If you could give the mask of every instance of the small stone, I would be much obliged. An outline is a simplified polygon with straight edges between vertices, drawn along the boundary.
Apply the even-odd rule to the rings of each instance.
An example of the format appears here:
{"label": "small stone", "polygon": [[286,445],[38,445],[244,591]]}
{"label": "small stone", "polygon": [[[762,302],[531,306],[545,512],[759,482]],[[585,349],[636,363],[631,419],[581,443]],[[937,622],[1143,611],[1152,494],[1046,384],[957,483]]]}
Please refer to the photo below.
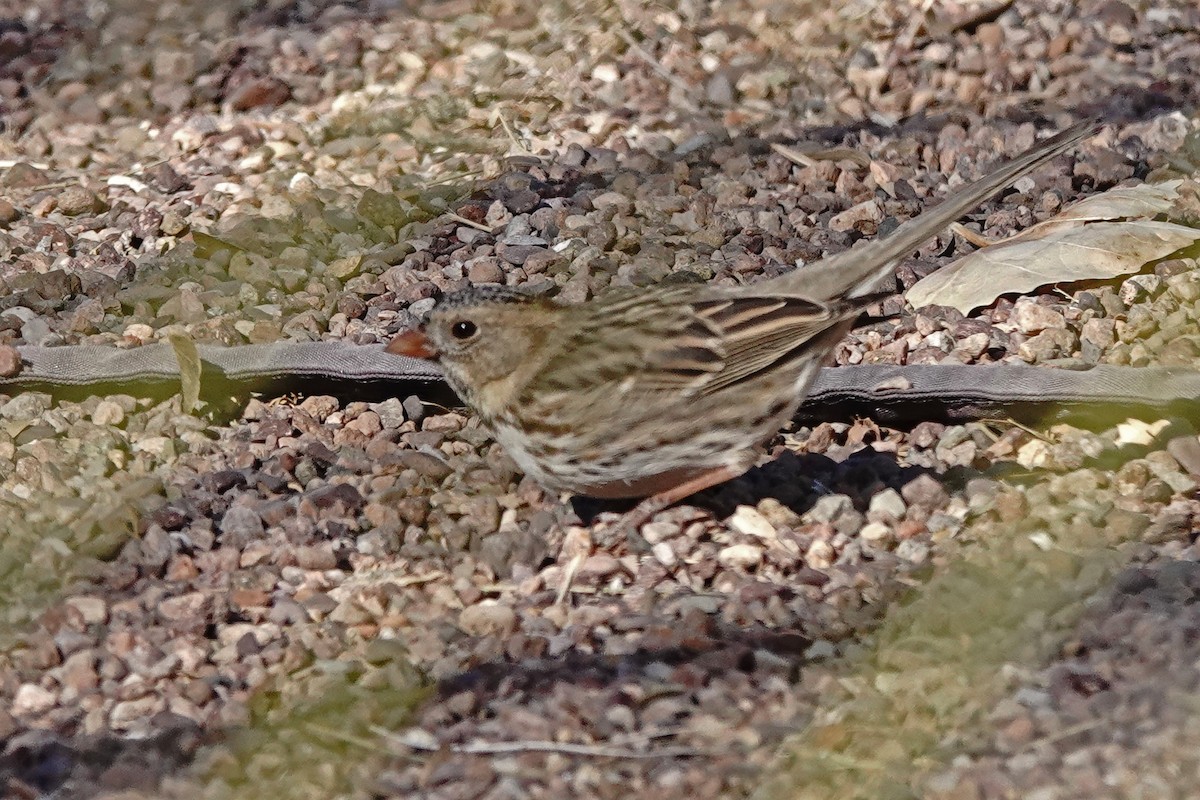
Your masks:
{"label": "small stone", "polygon": [[291,95],[291,88],[280,80],[270,77],[256,77],[240,85],[229,94],[227,98],[232,111],[245,111],[256,108],[277,106],[289,99]]}
{"label": "small stone", "polygon": [[707,83],[705,91],[708,101],[717,106],[731,106],[735,102],[736,94],[734,86],[728,70],[721,70],[715,71]]}
{"label": "small stone", "polygon": [[57,207],[59,211],[68,216],[78,216],[84,214],[96,212],[105,209],[105,203],[96,193],[82,187],[76,186],[66,188],[56,197]]}
{"label": "small stone", "polygon": [[897,557],[915,564],[921,564],[928,560],[930,549],[928,545],[909,538],[908,540],[902,541],[895,551]]}
{"label": "small stone", "polygon": [[469,265],[467,275],[472,284],[499,283],[504,283],[504,272],[499,265],[498,260],[492,257],[482,257],[472,261]]}
{"label": "small stone", "polygon": [[96,407],[91,416],[92,422],[97,425],[108,425],[115,426],[119,425],[124,421],[125,413],[123,408],[117,403],[111,400],[102,400]]}
{"label": "small stone", "polygon": [[1035,469],[1044,467],[1051,462],[1051,449],[1048,443],[1038,438],[1025,444],[1017,451],[1016,462],[1026,469]]}
{"label": "small stone", "polygon": [[673,548],[666,542],[661,541],[651,547],[652,554],[661,565],[669,569],[674,568],[678,562],[678,558],[675,553]]}
{"label": "small stone", "polygon": [[1041,305],[1031,298],[1027,297],[1021,297],[1016,302],[1009,318],[1010,322],[1022,333],[1029,334],[1035,334],[1050,328],[1066,328],[1066,321],[1063,315],[1054,309]]}
{"label": "small stone", "polygon": [[181,289],[175,296],[167,300],[158,310],[157,317],[166,318],[185,324],[195,324],[203,322],[206,318],[205,307],[196,293],[189,289]]}
{"label": "small stone", "polygon": [[390,398],[373,406],[383,428],[388,429],[394,429],[399,427],[406,421],[406,416],[402,401],[397,398]]}
{"label": "small stone", "polygon": [[65,600],[66,604],[78,611],[85,624],[90,625],[105,624],[108,620],[108,606],[103,598],[92,595],[79,595]]}
{"label": "small stone", "polygon": [[[1193,303],[1200,299],[1200,278],[1193,269],[1179,274],[1172,275],[1165,280],[1171,294],[1180,300],[1187,303]],[[1166,262],[1160,262],[1160,266]]]}
{"label": "small stone", "polygon": [[854,510],[852,498],[842,494],[832,494],[820,497],[806,515],[811,520],[817,522],[832,522],[845,514]]}
{"label": "small stone", "polygon": [[590,556],[582,563],[577,571],[577,577],[582,580],[603,579],[615,574],[623,568],[618,559],[608,553],[597,553]]}
{"label": "small stone", "polygon": [[466,608],[459,614],[458,623],[459,628],[469,635],[482,636],[488,635],[499,636],[507,636],[515,631],[517,619],[515,611],[509,606],[500,604],[492,600],[486,600]]}
{"label": "small stone", "polygon": [[73,654],[65,660],[60,671],[62,683],[66,687],[79,693],[95,689],[99,684],[99,678],[96,668],[96,653],[89,649],[84,649]]}
{"label": "small stone", "polygon": [[264,535],[265,528],[262,520],[258,513],[252,509],[245,506],[232,506],[225,514],[218,527],[225,542],[239,548],[254,540],[259,539]]}
{"label": "small stone", "polygon": [[1162,286],[1163,279],[1155,274],[1141,274],[1132,276],[1123,283],[1118,293],[1119,298],[1128,306],[1149,299],[1158,293]]}
{"label": "small stone", "polygon": [[[1094,363],[1104,351],[1113,345],[1116,340],[1116,321],[1112,319],[1097,317],[1086,321],[1081,328],[1080,337],[1084,358]],[[1089,353],[1094,356],[1089,359]]]}
{"label": "small stone", "polygon": [[32,187],[41,185],[49,182],[50,178],[45,171],[26,162],[20,161],[0,172],[0,185],[11,187]]}
{"label": "small stone", "polygon": [[856,205],[832,217],[829,222],[830,229],[836,231],[846,231],[858,229],[865,223],[870,223],[873,227],[883,220],[884,216],[883,209],[877,200],[872,199]]}
{"label": "small stone", "polygon": [[0,378],[10,378],[19,374],[22,368],[22,361],[19,351],[15,348],[9,345],[0,345]]}
{"label": "small stone", "polygon": [[901,490],[902,498],[910,505],[914,505],[929,509],[941,507],[946,503],[948,495],[944,487],[935,479],[928,475],[922,475],[907,483]]}
{"label": "small stone", "polygon": [[869,542],[877,546],[885,543],[894,538],[890,527],[884,523],[878,522],[870,522],[862,527],[858,535],[865,541]]}
{"label": "small stone", "polygon": [[497,253],[504,261],[515,266],[523,265],[530,256],[544,251],[543,247],[528,245],[500,244],[497,247]]}
{"label": "small stone", "polygon": [[829,542],[823,539],[818,539],[811,544],[805,554],[805,560],[808,566],[815,569],[825,569],[831,566],[834,562],[836,555],[834,548]]}
{"label": "small stone", "polygon": [[1000,730],[1000,737],[1010,749],[1016,749],[1023,746],[1032,739],[1036,731],[1034,723],[1031,717],[1027,715],[1023,715],[1014,719]]}
{"label": "small stone", "polygon": [[661,542],[680,533],[680,526],[676,523],[665,521],[653,521],[645,524],[641,527],[640,532],[642,536],[649,544],[653,545]]}
{"label": "small stone", "polygon": [[720,564],[728,568],[749,569],[756,567],[761,563],[763,557],[764,549],[758,545],[748,544],[736,544],[724,548],[718,552],[717,559]]}
{"label": "small stone", "polygon": [[152,695],[120,702],[113,706],[109,719],[110,725],[117,730],[127,730],[137,727],[148,727],[150,718],[163,709],[165,702],[162,698]]}
{"label": "small stone", "polygon": [[907,507],[899,492],[892,488],[888,488],[872,496],[868,508],[868,518],[875,521],[888,519],[895,520],[904,519]]}
{"label": "small stone", "polygon": [[1195,435],[1188,434],[1171,439],[1167,444],[1167,451],[1176,461],[1182,467],[1193,477],[1200,476],[1200,439]]}
{"label": "small stone", "polygon": [[43,713],[54,707],[57,703],[57,696],[38,685],[30,683],[24,683],[17,690],[11,706],[12,713],[19,717]]}
{"label": "small stone", "polygon": [[147,208],[136,216],[130,226],[131,231],[137,239],[147,239],[156,236],[161,229],[162,214],[153,208]]}
{"label": "small stone", "polygon": [[150,326],[143,323],[133,323],[126,327],[122,335],[125,338],[136,343],[143,344],[152,340],[154,336],[154,329]]}
{"label": "small stone", "polygon": [[186,220],[178,213],[172,210],[168,210],[163,215],[160,227],[161,232],[169,236],[179,236],[185,233],[189,230],[189,226]]}
{"label": "small stone", "polygon": [[7,225],[17,220],[20,216],[19,212],[12,203],[5,199],[0,198],[0,224]]}
{"label": "small stone", "polygon": [[329,547],[316,545],[318,546],[302,546],[295,549],[296,564],[303,569],[318,571],[330,570],[337,568],[337,560],[335,555]]}
{"label": "small stone", "polygon": [[1032,363],[1043,363],[1052,359],[1070,356],[1074,351],[1077,344],[1075,334],[1066,328],[1049,328],[1028,339],[1018,346],[1017,355],[1026,361]]}
{"label": "small stone", "polygon": [[729,525],[735,532],[765,540],[773,540],[778,537],[774,526],[754,507],[742,505],[737,507],[734,514],[729,518]]}
{"label": "small stone", "polygon": [[329,263],[326,268],[326,274],[339,280],[345,281],[359,273],[363,260],[361,255],[355,255],[336,259]]}
{"label": "small stone", "polygon": [[204,618],[209,604],[209,599],[203,592],[189,592],[184,594],[163,599],[157,605],[157,611],[166,620],[178,622],[186,622]]}

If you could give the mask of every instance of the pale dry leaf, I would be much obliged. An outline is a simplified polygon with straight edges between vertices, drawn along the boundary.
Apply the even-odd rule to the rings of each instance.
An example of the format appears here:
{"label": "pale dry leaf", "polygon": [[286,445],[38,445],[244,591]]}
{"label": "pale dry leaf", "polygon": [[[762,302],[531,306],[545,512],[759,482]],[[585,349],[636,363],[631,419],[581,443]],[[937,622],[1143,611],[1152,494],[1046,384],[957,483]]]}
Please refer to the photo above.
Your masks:
{"label": "pale dry leaf", "polygon": [[190,338],[180,334],[171,334],[168,339],[175,353],[180,372],[181,390],[181,406],[184,413],[189,414],[195,409],[199,397],[201,380],[202,364],[196,345]]}
{"label": "pale dry leaf", "polygon": [[1155,184],[1145,184],[1129,187],[1117,187],[1102,193],[1090,196],[1070,205],[1052,219],[1044,221],[1001,241],[1005,242],[1036,238],[1048,228],[1060,227],[1066,224],[1100,221],[1148,219],[1161,214],[1169,214],[1180,200],[1179,190],[1184,181],[1176,180]]}
{"label": "pale dry leaf", "polygon": [[1200,242],[1200,229],[1146,218],[1170,212],[1178,198],[1179,180],[1161,184],[1118,188],[1089,198],[1064,210],[1061,214],[1018,235],[976,251],[918,281],[905,296],[915,308],[933,304],[953,307],[965,313],[989,304],[1002,294],[1030,292],[1042,286],[1085,280],[1107,279],[1140,271],[1147,264]]}

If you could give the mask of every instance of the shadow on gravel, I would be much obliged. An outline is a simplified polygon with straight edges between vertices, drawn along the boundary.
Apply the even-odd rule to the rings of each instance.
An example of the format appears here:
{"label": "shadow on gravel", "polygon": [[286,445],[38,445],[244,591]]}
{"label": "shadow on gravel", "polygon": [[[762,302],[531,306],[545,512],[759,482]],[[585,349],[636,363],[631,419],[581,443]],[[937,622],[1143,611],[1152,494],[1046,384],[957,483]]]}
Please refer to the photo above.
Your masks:
{"label": "shadow on gravel", "polygon": [[[858,510],[863,511],[874,494],[886,488],[899,489],[921,475],[937,473],[924,467],[899,465],[894,454],[877,452],[867,448],[853,453],[841,461],[816,453],[797,453],[786,451],[766,463],[752,469],[739,478],[687,498],[684,503],[708,509],[718,518],[727,518],[741,505],[755,506],[764,498],[773,498],[797,514],[805,514],[824,495],[843,494],[850,496]],[[571,498],[572,508],[584,525],[591,525],[601,513],[623,513],[636,507],[638,500],[605,500],[576,496]]]}
{"label": "shadow on gravel", "polygon": [[80,800],[111,791],[152,791],[157,788],[162,777],[184,767],[192,761],[202,743],[202,734],[197,723],[174,714],[162,713],[154,721],[157,732],[147,738],[129,739],[110,734],[69,738],[64,738],[45,731],[31,730],[10,739],[0,755],[0,796],[7,798],[53,797],[57,800]]}

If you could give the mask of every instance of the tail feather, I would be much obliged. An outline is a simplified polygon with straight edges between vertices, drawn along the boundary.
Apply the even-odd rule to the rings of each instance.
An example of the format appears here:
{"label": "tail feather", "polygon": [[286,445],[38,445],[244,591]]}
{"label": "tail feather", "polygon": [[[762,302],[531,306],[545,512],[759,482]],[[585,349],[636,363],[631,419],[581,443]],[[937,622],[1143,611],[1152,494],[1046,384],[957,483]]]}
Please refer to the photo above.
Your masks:
{"label": "tail feather", "polygon": [[938,205],[903,223],[887,236],[837,254],[772,280],[773,288],[802,295],[811,299],[827,302],[877,292],[884,280],[892,275],[896,263],[916,249],[924,242],[997,191],[1023,175],[1054,158],[1097,130],[1097,121],[1089,120],[1069,127],[984,177],[958,190]]}

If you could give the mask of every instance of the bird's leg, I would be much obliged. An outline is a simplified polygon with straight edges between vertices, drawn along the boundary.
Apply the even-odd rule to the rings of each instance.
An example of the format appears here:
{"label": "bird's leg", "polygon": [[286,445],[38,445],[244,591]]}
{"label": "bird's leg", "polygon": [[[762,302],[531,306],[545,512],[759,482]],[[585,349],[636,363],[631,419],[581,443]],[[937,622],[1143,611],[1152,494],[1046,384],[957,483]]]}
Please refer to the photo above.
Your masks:
{"label": "bird's leg", "polygon": [[745,469],[735,469],[728,467],[718,467],[699,474],[673,487],[650,496],[639,502],[637,506],[624,514],[615,527],[611,535],[603,537],[610,540],[617,537],[628,538],[637,536],[638,529],[657,513],[686,498],[701,491],[733,479],[744,473]]}

